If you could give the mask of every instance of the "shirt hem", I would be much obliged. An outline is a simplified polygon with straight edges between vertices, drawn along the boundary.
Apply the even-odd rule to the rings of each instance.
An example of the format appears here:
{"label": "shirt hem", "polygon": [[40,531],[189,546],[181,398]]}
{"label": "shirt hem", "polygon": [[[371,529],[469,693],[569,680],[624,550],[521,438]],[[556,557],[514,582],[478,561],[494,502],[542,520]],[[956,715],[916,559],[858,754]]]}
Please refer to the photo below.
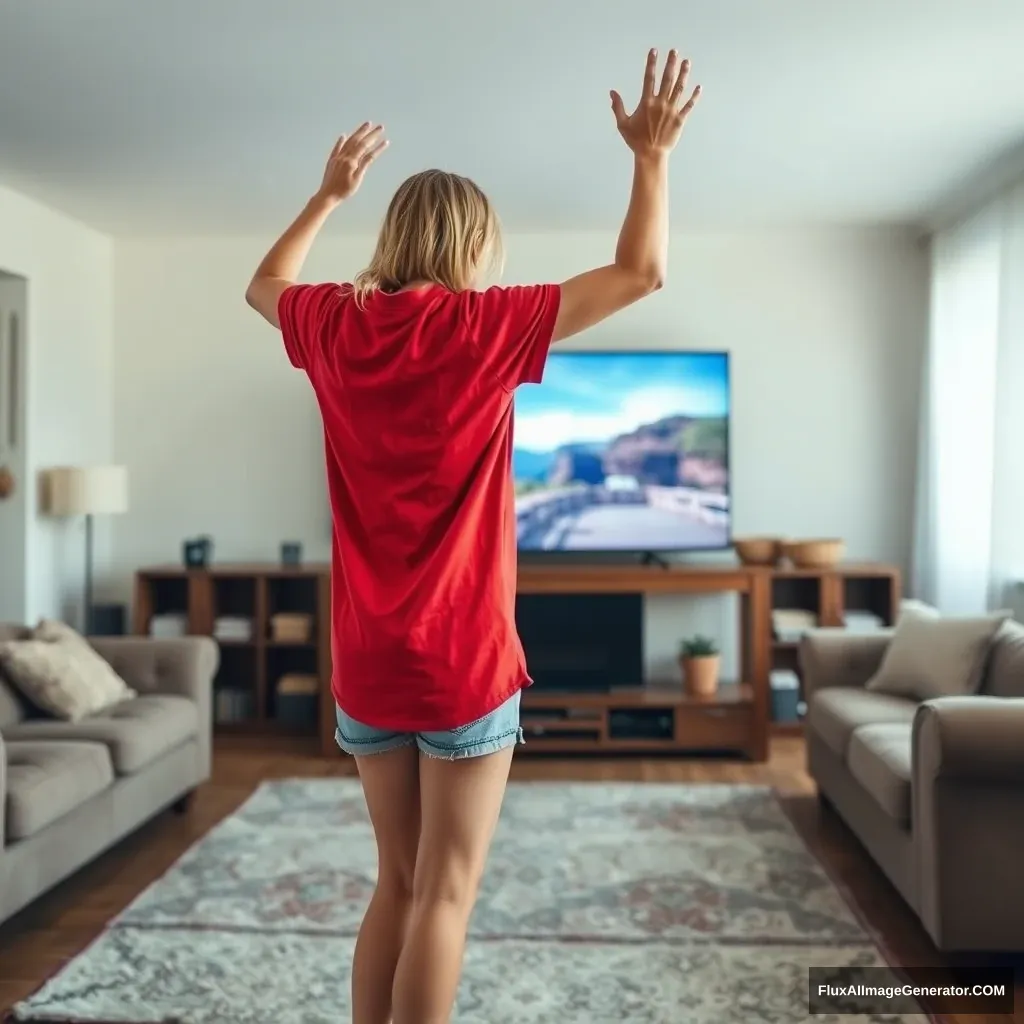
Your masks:
{"label": "shirt hem", "polygon": [[360,724],[371,728],[391,730],[402,733],[441,732],[463,727],[479,720],[494,712],[517,693],[533,685],[533,681],[528,673],[522,673],[511,686],[488,700],[482,709],[474,709],[472,717],[465,721],[439,723],[436,719],[432,720],[404,718],[375,718],[369,720],[363,715],[353,710],[351,705],[340,697],[337,686],[332,683],[332,693],[336,706],[349,717]]}

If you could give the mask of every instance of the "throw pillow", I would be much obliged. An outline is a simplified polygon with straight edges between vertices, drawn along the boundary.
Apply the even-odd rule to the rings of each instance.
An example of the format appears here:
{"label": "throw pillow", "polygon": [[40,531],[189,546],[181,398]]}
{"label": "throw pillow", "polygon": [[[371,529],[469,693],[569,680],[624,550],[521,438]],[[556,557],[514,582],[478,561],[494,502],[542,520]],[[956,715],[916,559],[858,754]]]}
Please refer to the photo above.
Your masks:
{"label": "throw pillow", "polygon": [[996,636],[992,647],[982,692],[992,696],[1007,698],[1024,698],[1024,626],[1019,622],[1011,620],[1006,622]]}
{"label": "throw pillow", "polygon": [[868,690],[920,701],[946,696],[973,695],[980,689],[990,648],[995,637],[1009,616],[1004,612],[976,618],[941,618],[931,613],[905,610],[898,621],[891,641],[878,671],[866,685]]}
{"label": "throw pillow", "polygon": [[897,617],[897,623],[903,618],[907,616],[912,616],[936,618],[941,617],[941,614],[937,608],[924,602],[914,599],[905,599],[900,603],[899,613]]}
{"label": "throw pillow", "polygon": [[0,664],[11,683],[37,708],[59,719],[76,722],[137,695],[102,657],[97,654],[83,637],[63,624],[43,621],[30,639],[0,642]]}

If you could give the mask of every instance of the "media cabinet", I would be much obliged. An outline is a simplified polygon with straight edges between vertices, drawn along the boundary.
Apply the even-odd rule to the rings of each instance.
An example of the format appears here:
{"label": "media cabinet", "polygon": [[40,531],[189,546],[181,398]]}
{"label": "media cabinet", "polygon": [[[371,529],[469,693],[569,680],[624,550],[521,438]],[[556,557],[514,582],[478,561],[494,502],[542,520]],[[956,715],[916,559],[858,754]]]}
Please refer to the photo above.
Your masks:
{"label": "media cabinet", "polygon": [[740,754],[758,762],[767,759],[769,730],[770,576],[741,566],[657,566],[637,565],[593,566],[540,563],[519,565],[518,594],[588,594],[691,595],[731,593],[739,595],[740,679],[724,681],[715,697],[689,697],[680,685],[644,685],[643,679],[624,679],[604,692],[546,692],[535,686],[523,692],[522,723],[526,739],[523,753],[691,753],[718,751]]}
{"label": "media cabinet", "polygon": [[[776,729],[770,720],[770,673],[773,667],[796,667],[796,645],[772,640],[772,608],[797,607],[816,612],[822,626],[841,626],[846,609],[871,610],[890,624],[896,616],[900,593],[899,571],[887,565],[855,564],[824,570],[758,568],[735,565],[574,565],[549,562],[519,565],[518,595],[682,595],[737,594],[739,609],[739,678],[726,680],[713,697],[689,697],[680,685],[655,684],[633,677],[613,680],[599,691],[528,688],[523,694],[522,723],[526,739],[522,754],[693,754],[717,751],[764,761],[772,732],[800,730],[799,724]],[[197,571],[168,565],[141,570],[136,575],[133,627],[137,634],[148,635],[154,614],[180,614],[190,635],[212,635],[218,615],[241,616],[253,620],[251,639],[221,642],[221,664],[215,688],[251,694],[252,713],[243,720],[217,724],[218,731],[261,735],[300,731],[316,737],[324,755],[335,756],[330,643],[330,568],[326,565],[287,567],[271,564],[223,565]],[[288,672],[315,675],[320,683],[315,720],[298,727],[280,716],[274,683]],[[312,634],[302,643],[272,640],[268,624],[274,612],[302,612],[312,617]],[[680,637],[689,631],[680,623]]]}

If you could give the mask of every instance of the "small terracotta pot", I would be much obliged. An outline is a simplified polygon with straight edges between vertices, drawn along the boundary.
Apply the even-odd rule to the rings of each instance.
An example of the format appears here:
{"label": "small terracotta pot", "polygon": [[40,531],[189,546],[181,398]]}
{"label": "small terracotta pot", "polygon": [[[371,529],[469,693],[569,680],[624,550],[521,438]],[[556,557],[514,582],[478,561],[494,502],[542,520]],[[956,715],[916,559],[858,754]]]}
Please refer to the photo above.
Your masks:
{"label": "small terracotta pot", "polygon": [[680,657],[680,663],[686,692],[695,696],[711,696],[718,690],[720,667],[720,655],[697,657]]}

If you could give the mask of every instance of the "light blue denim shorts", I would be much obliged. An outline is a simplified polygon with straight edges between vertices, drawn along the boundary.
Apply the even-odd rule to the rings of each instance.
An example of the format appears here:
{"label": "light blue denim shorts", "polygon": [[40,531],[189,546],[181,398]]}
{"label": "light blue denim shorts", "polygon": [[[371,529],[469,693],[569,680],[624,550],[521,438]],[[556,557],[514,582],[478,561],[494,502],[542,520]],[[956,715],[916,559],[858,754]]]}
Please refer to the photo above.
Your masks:
{"label": "light blue denim shorts", "polygon": [[405,746],[416,745],[422,754],[435,758],[451,760],[483,756],[524,742],[523,732],[520,726],[520,710],[521,692],[517,691],[511,698],[483,718],[461,727],[446,731],[410,733],[396,732],[365,725],[348,716],[341,708],[337,708],[336,742],[343,751],[355,756],[364,756],[382,753]]}

